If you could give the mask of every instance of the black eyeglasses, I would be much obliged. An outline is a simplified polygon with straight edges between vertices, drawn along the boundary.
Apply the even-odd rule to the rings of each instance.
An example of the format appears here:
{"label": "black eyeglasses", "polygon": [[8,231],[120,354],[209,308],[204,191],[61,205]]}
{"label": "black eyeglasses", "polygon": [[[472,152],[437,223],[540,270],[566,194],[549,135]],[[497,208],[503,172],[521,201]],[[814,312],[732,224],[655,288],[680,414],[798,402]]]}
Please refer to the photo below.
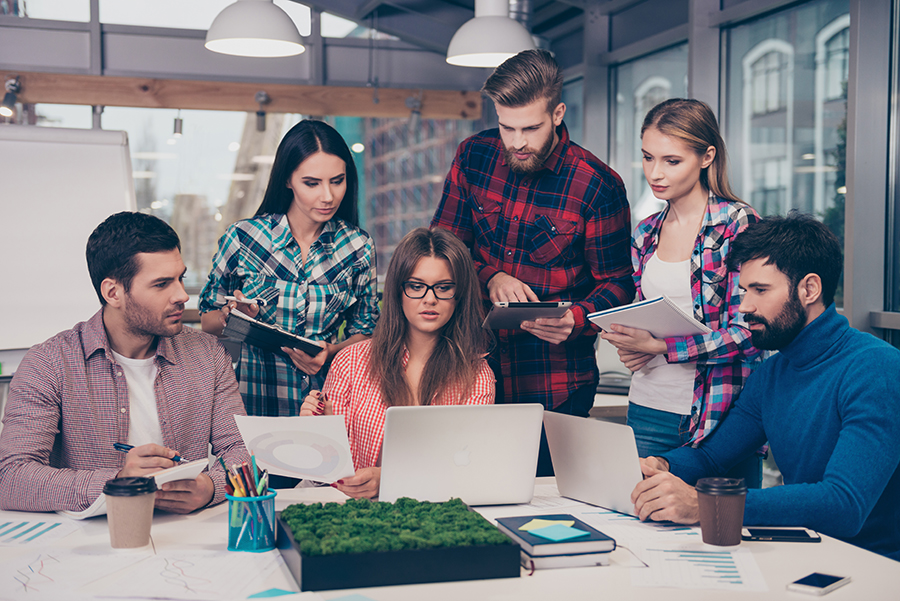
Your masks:
{"label": "black eyeglasses", "polygon": [[424,298],[429,290],[432,291],[435,297],[440,300],[450,300],[454,298],[456,290],[455,283],[449,282],[441,282],[434,285],[428,285],[421,282],[413,281],[407,281],[403,283],[403,291],[406,296],[411,299],[419,299]]}

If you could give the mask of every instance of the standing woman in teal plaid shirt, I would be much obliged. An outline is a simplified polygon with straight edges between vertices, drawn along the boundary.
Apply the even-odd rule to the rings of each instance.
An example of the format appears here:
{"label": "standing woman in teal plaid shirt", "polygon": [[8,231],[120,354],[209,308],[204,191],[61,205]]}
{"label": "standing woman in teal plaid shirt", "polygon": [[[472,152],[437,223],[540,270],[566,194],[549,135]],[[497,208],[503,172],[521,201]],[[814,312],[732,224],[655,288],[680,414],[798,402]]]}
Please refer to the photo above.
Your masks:
{"label": "standing woman in teal plaid shirt", "polygon": [[[280,354],[270,353],[244,343],[236,373],[248,415],[285,416],[298,415],[303,400],[310,390],[322,388],[330,359],[345,346],[370,337],[378,317],[374,243],[370,236],[358,227],[357,206],[358,177],[348,145],[334,128],[321,121],[303,120],[288,131],[278,147],[264,198],[254,217],[231,224],[220,240],[208,281],[200,296],[202,330],[217,335],[221,334],[229,310],[236,308],[263,321],[319,342],[325,350],[313,357],[298,350],[284,348]],[[260,304],[226,302],[225,295],[264,300]],[[339,327],[346,322],[343,341],[338,340]]]}
{"label": "standing woman in teal plaid shirt", "polygon": [[[742,294],[738,286],[739,273],[727,270],[725,260],[733,238],[748,225],[759,220],[757,213],[733,194],[727,180],[726,150],[714,115],[708,105],[698,100],[671,99],[657,105],[646,115],[641,131],[644,174],[656,198],[667,201],[667,208],[639,223],[632,238],[632,261],[638,301],[663,295],[713,331],[709,334],[658,339],[643,330],[618,326],[601,336],[617,347],[620,360],[633,372],[627,421],[634,430],[640,456],[658,455],[685,444],[695,445],[712,433],[735,400],[760,355],[750,342],[750,331],[738,309]],[[760,464],[757,458],[750,458],[744,472],[750,486],[760,478]]]}

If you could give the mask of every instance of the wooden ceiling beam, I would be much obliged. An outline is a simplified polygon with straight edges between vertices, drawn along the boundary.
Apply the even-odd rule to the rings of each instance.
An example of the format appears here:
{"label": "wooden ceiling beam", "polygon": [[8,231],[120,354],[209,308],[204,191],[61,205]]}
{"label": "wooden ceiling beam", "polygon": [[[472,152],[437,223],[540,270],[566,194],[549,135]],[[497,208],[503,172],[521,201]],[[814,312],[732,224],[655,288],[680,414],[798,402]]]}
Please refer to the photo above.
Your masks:
{"label": "wooden ceiling beam", "polygon": [[254,98],[257,92],[265,91],[272,100],[263,110],[274,113],[297,113],[320,116],[328,115],[368,117],[409,117],[411,110],[406,104],[408,98],[421,96],[421,117],[437,119],[478,119],[481,115],[482,100],[479,91],[458,91],[381,88],[377,90],[377,103],[373,102],[373,89],[360,87],[315,86],[121,77],[91,75],[4,71],[0,76],[0,82],[15,74],[19,77],[22,89],[18,96],[20,102],[206,110],[257,111],[259,107]]}

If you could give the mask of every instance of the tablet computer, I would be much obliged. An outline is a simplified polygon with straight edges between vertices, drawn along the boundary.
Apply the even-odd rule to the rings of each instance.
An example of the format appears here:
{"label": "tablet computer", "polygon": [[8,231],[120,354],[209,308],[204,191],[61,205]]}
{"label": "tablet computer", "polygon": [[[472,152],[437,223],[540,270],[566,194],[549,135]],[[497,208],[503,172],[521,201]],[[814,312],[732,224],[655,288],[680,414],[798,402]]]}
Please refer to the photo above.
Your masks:
{"label": "tablet computer", "polygon": [[483,323],[483,329],[518,329],[522,321],[532,321],[538,318],[560,318],[572,304],[571,302],[495,302]]}

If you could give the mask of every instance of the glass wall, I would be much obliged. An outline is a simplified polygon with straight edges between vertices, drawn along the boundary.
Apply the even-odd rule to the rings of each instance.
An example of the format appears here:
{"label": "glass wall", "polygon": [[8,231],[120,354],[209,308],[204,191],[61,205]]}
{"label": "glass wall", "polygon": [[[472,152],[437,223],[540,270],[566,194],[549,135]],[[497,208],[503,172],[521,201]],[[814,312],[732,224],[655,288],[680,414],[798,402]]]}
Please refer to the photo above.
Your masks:
{"label": "glass wall", "polygon": [[[140,26],[206,30],[221,11],[235,1],[232,0],[99,0],[99,14],[101,23]],[[288,0],[274,0],[275,4],[289,15],[297,27],[300,34],[304,36],[310,35],[311,18],[308,6]]]}
{"label": "glass wall", "polygon": [[794,208],[819,216],[843,241],[846,139],[846,91],[849,63],[849,0],[817,0],[726,30],[728,63],[725,101],[727,120],[725,133],[732,159],[732,179],[736,192],[763,214],[783,214]]}
{"label": "glass wall", "polygon": [[665,203],[654,197],[643,175],[642,158],[640,139],[640,127],[647,112],[658,103],[669,98],[687,97],[687,85],[688,47],[686,43],[616,66],[611,74],[615,92],[612,117],[610,166],[621,176],[625,184],[631,207],[633,224],[662,209]]}
{"label": "glass wall", "polygon": [[78,22],[90,22],[90,0],[2,0],[0,4],[0,15],[12,15],[37,19],[56,20]]}
{"label": "glass wall", "polygon": [[418,227],[427,227],[441,198],[443,183],[460,142],[479,129],[480,122],[460,120],[404,119],[365,119],[366,192],[363,212],[368,231],[375,239],[379,278],[383,278],[395,247],[405,234]]}
{"label": "glass wall", "polygon": [[[566,106],[566,112],[564,117],[564,121],[569,132],[570,140],[582,146],[584,125],[584,106],[584,82],[582,78],[578,78],[564,84],[562,92],[562,101]],[[597,154],[596,149],[588,149]]]}

